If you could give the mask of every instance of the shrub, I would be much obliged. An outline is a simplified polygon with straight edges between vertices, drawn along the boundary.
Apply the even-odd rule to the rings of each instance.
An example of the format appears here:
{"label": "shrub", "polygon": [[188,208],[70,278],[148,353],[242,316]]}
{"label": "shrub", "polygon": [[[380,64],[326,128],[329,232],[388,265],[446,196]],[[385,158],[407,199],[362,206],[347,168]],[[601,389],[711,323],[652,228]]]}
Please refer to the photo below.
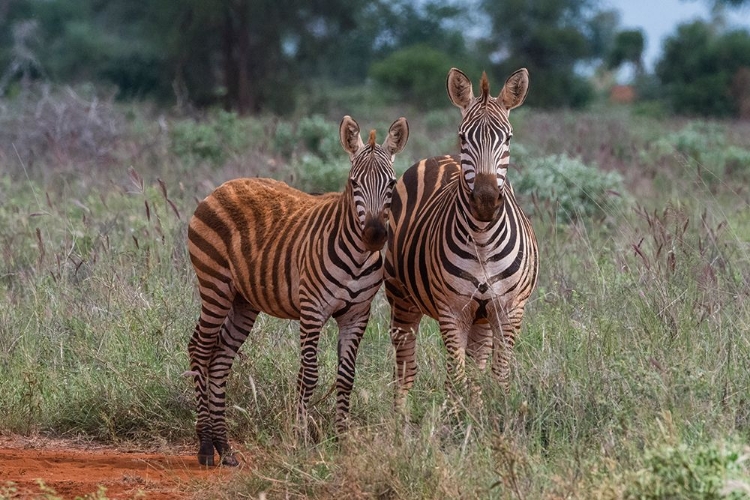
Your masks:
{"label": "shrub", "polygon": [[219,135],[215,127],[210,123],[198,123],[191,120],[186,120],[175,123],[171,131],[171,151],[177,156],[184,161],[191,161],[195,159],[204,160],[214,164],[220,164],[225,158],[219,139]]}
{"label": "shrub", "polygon": [[690,123],[680,130],[666,135],[651,143],[649,150],[643,152],[642,159],[645,163],[654,162],[660,162],[677,153],[687,160],[687,165],[695,168],[700,174],[703,180],[711,184],[721,181],[725,175],[736,175],[742,177],[750,175],[750,150],[735,146],[727,146],[726,129],[719,124],[700,122],[695,121]]}
{"label": "shrub", "polygon": [[114,93],[107,94],[90,86],[83,85],[75,88],[41,85],[33,87],[21,98],[3,103],[3,111],[0,116],[0,155],[14,160],[5,162],[10,166],[16,165],[15,156],[25,165],[44,164],[48,168],[70,166],[81,168],[90,163],[99,166],[109,164],[115,160],[125,132],[125,118],[114,104]]}
{"label": "shrub", "polygon": [[[622,177],[617,172],[603,172],[594,167],[584,164],[581,160],[562,155],[554,155],[525,161],[514,185],[516,192],[527,198],[523,202],[529,202],[532,198],[544,205],[552,204],[557,222],[567,222],[578,219],[600,219],[612,214],[623,203],[625,190]],[[524,149],[516,145],[514,151],[517,157],[523,158],[526,154]]]}
{"label": "shrub", "polygon": [[343,152],[340,161],[336,161],[323,159],[313,154],[303,154],[300,159],[294,162],[293,167],[295,177],[294,184],[300,189],[306,192],[313,193],[322,193],[338,191],[342,190],[345,182],[348,165],[343,160]]}
{"label": "shrub", "polygon": [[452,66],[450,55],[422,44],[418,44],[396,51],[387,58],[372,65],[369,73],[376,82],[399,93],[401,98],[408,100],[418,107],[425,108],[445,105],[447,100],[444,83],[446,76]]}
{"label": "shrub", "polygon": [[284,158],[289,159],[293,152],[296,145],[296,138],[293,126],[286,122],[278,122],[275,129],[272,141],[273,143],[273,149],[276,153],[281,154]]}
{"label": "shrub", "polygon": [[682,443],[676,446],[670,445],[662,445],[646,451],[644,468],[633,474],[626,488],[624,498],[641,500],[660,499],[708,500],[725,498],[734,499],[748,498],[747,492],[742,492],[727,486],[727,480],[741,477],[748,478],[742,462],[748,457],[740,455],[737,451],[729,449],[726,445],[714,443],[701,446],[692,446]]}
{"label": "shrub", "polygon": [[176,122],[171,129],[170,137],[171,141],[170,150],[184,162],[205,161],[214,165],[222,165],[231,154],[237,154],[251,147],[259,147],[265,139],[265,134],[262,122],[252,118],[239,118],[237,114],[233,112],[219,111],[217,114],[201,122],[190,119]]}
{"label": "shrub", "polygon": [[340,145],[339,133],[339,129],[338,125],[328,121],[323,117],[319,115],[312,115],[314,116],[302,118],[298,124],[297,131],[298,141],[302,143],[309,152],[324,160],[332,160],[337,157],[340,157],[342,149]]}

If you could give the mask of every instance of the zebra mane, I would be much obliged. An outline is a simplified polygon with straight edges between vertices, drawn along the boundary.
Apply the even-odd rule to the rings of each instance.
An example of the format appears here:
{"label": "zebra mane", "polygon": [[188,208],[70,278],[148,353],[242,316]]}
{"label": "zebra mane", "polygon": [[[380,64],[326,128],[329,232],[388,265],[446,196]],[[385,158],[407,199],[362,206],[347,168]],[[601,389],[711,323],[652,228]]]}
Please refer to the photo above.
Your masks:
{"label": "zebra mane", "polygon": [[482,93],[481,98],[482,98],[482,102],[486,104],[489,96],[489,82],[487,77],[486,72],[483,71],[483,72],[480,84],[481,89]]}
{"label": "zebra mane", "polygon": [[375,139],[376,141],[376,130],[372,129],[370,132],[368,143],[368,145],[372,148],[374,148],[376,144]]}

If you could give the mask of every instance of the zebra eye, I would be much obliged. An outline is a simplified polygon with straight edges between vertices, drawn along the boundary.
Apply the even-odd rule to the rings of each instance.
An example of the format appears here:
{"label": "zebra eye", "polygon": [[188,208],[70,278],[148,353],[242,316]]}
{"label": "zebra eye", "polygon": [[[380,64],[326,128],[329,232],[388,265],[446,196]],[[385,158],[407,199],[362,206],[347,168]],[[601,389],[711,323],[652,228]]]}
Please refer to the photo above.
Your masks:
{"label": "zebra eye", "polygon": [[460,141],[464,142],[466,138],[466,136],[464,132],[459,132],[458,136],[459,136]]}
{"label": "zebra eye", "polygon": [[395,186],[396,182],[396,179],[391,179],[388,183],[388,188],[391,189]]}
{"label": "zebra eye", "polygon": [[350,177],[350,179],[349,180],[353,188],[357,188],[359,187],[359,183],[358,182],[354,177]]}

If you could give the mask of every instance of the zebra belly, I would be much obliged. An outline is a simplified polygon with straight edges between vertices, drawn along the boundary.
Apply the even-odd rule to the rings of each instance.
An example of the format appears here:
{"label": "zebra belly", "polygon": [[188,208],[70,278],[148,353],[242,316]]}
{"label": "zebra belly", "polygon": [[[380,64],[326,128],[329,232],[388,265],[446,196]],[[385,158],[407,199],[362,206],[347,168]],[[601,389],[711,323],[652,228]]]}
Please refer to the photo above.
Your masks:
{"label": "zebra belly", "polygon": [[283,280],[272,282],[259,275],[256,279],[242,282],[239,287],[239,292],[254,309],[277,318],[298,320],[300,316],[299,287],[299,281],[288,283]]}

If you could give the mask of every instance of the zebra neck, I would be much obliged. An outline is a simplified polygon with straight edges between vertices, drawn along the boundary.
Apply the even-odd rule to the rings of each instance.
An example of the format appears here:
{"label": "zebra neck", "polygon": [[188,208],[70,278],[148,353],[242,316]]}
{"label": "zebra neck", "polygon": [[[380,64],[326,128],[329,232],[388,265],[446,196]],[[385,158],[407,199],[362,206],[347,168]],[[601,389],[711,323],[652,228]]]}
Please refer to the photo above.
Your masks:
{"label": "zebra neck", "polygon": [[336,207],[336,211],[334,224],[334,230],[331,241],[335,245],[337,253],[339,252],[348,255],[352,262],[362,267],[373,252],[366,250],[362,241],[362,228],[359,222],[351,195],[347,190],[342,194]]}
{"label": "zebra neck", "polygon": [[[466,190],[459,187],[458,192],[456,208],[457,215],[456,220],[457,231],[463,235],[469,240],[483,246],[492,241],[496,232],[501,225],[505,217],[506,204],[503,202],[496,218],[489,222],[479,221],[472,216],[469,204],[469,194]],[[505,198],[505,189],[503,186],[503,198]]]}

